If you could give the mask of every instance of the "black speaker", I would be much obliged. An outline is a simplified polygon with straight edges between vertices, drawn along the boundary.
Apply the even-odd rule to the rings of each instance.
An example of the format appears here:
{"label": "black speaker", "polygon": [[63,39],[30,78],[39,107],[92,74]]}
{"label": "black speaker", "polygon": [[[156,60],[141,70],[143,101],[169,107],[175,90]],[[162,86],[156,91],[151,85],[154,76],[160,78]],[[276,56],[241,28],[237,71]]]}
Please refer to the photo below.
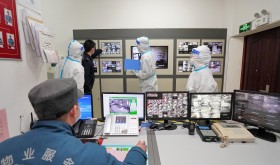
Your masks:
{"label": "black speaker", "polygon": [[188,130],[189,128],[189,135],[194,135],[195,129],[195,123],[189,123]]}

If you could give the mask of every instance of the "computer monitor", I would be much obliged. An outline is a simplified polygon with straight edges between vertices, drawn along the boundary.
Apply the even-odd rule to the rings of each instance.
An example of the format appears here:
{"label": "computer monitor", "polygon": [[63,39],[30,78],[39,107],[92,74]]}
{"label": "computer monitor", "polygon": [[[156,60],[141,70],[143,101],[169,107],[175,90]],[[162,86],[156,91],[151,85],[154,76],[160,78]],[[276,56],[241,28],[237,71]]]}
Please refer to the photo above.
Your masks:
{"label": "computer monitor", "polygon": [[189,105],[190,107],[190,120],[201,120],[200,124],[204,124],[209,125],[211,119],[212,120],[231,120],[232,114],[232,107],[233,93],[227,93],[222,92],[218,93],[190,93]]}
{"label": "computer monitor", "polygon": [[92,95],[90,94],[84,94],[84,96],[83,97],[78,99],[79,106],[80,110],[80,119],[89,119],[93,118],[93,110]]}
{"label": "computer monitor", "polygon": [[108,114],[130,114],[135,115],[137,114],[140,121],[144,121],[145,119],[145,94],[143,93],[115,93],[103,92],[102,95],[102,118],[105,119]]}
{"label": "computer monitor", "polygon": [[188,119],[188,101],[189,93],[186,91],[178,91],[174,92],[146,92],[146,119],[151,120],[164,120],[164,123],[169,123],[168,119],[169,120],[184,120]]}
{"label": "computer monitor", "polygon": [[[156,69],[168,69],[168,46],[150,46],[152,52],[154,56],[154,60],[156,65]],[[140,52],[138,50],[137,46],[131,46],[131,59],[138,60],[140,59]]]}
{"label": "computer monitor", "polygon": [[234,101],[233,120],[257,127],[253,129],[248,129],[253,135],[257,137],[265,140],[275,142],[277,137],[272,133],[266,131],[271,131],[275,132],[280,133],[280,94],[265,93],[253,91],[235,90],[234,93]]}

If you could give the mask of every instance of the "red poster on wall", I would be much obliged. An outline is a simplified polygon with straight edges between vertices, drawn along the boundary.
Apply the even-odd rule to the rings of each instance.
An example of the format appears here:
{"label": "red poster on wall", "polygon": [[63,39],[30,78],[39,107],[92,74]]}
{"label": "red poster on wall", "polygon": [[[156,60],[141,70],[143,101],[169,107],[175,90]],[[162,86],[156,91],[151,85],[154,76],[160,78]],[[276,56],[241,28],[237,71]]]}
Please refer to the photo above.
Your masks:
{"label": "red poster on wall", "polygon": [[0,0],[0,59],[21,59],[20,48],[20,44],[19,37],[17,20],[16,9],[16,0]]}

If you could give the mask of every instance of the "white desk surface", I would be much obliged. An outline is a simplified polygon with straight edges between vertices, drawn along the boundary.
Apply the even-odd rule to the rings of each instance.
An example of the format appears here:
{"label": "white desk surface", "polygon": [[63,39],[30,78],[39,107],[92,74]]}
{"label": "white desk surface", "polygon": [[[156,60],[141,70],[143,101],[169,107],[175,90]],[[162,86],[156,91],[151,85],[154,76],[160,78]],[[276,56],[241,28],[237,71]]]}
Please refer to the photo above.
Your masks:
{"label": "white desk surface", "polygon": [[220,143],[212,142],[211,143],[202,141],[196,131],[194,135],[188,135],[188,129],[182,129],[179,125],[176,130],[168,131],[169,130],[159,131],[155,131],[156,137],[161,163],[161,165],[191,165],[195,164],[200,165],[262,165],[275,165],[280,163],[280,139],[278,135],[277,142],[273,143],[256,138],[255,143],[230,143],[224,148],[220,148]]}
{"label": "white desk surface", "polygon": [[[188,135],[188,129],[182,129],[180,125],[176,130],[170,130],[155,131],[156,139],[158,147],[159,154],[161,162],[161,165],[191,165],[195,164],[200,165],[206,164],[207,165],[266,165],[275,165],[279,164],[280,160],[280,138],[278,134],[277,143],[269,142],[256,138],[255,143],[230,143],[224,148],[220,148],[220,143],[212,142],[211,143],[202,141],[196,131],[194,135]],[[117,145],[134,145],[140,140],[145,140],[147,144],[147,139],[146,128],[142,128],[139,136],[110,136],[104,140],[103,144],[108,145],[112,144]]]}

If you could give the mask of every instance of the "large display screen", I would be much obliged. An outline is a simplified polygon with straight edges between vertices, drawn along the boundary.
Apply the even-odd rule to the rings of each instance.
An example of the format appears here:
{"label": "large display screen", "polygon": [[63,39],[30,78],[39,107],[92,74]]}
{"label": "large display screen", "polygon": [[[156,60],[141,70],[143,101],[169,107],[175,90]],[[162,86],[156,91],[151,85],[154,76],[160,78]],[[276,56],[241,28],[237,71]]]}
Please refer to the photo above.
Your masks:
{"label": "large display screen", "polygon": [[[168,67],[168,46],[150,46],[153,56],[154,54],[154,59],[156,66],[157,69],[167,69]],[[141,56],[140,52],[138,51],[137,46],[131,46],[131,59],[138,60],[140,60]]]}
{"label": "large display screen", "polygon": [[[233,120],[234,120],[254,126],[261,128],[261,129],[265,129],[276,132],[280,132],[280,94],[264,93],[253,91],[242,91],[236,90],[235,93],[235,98],[233,116]],[[261,132],[259,132],[258,131],[258,135],[261,135]],[[264,133],[266,132],[263,130],[262,132]]]}
{"label": "large display screen", "polygon": [[145,108],[144,103],[145,105],[145,94],[143,93],[102,93],[102,115],[105,119],[108,114],[130,114],[135,115],[137,114],[140,120],[144,120],[145,115],[144,114]]}
{"label": "large display screen", "polygon": [[102,53],[102,54],[111,55],[117,54],[121,54],[121,42],[101,42],[101,49],[103,50]]}
{"label": "large display screen", "polygon": [[80,119],[89,119],[93,118],[93,111],[92,96],[91,94],[84,94],[84,96],[83,97],[78,99],[79,106],[80,110]]}
{"label": "large display screen", "polygon": [[232,105],[233,93],[191,93],[190,96],[190,120],[192,120],[199,119],[199,120],[203,119],[230,120],[231,118],[232,109]]}
{"label": "large display screen", "polygon": [[167,119],[165,120],[172,119],[187,119],[188,115],[188,92],[147,92],[146,95],[146,115],[147,119],[158,120]]}
{"label": "large display screen", "polygon": [[178,54],[191,54],[193,48],[197,48],[199,44],[198,42],[193,42],[181,41],[183,42],[178,42]]}
{"label": "large display screen", "polygon": [[222,49],[223,51],[223,42],[203,42],[203,45],[209,46],[208,47],[210,50],[211,54],[222,54],[223,53]]}
{"label": "large display screen", "polygon": [[109,60],[107,61],[101,61],[101,67],[102,67],[101,69],[102,73],[108,73],[117,72],[121,72],[122,68],[121,63],[121,61],[113,61]]}

